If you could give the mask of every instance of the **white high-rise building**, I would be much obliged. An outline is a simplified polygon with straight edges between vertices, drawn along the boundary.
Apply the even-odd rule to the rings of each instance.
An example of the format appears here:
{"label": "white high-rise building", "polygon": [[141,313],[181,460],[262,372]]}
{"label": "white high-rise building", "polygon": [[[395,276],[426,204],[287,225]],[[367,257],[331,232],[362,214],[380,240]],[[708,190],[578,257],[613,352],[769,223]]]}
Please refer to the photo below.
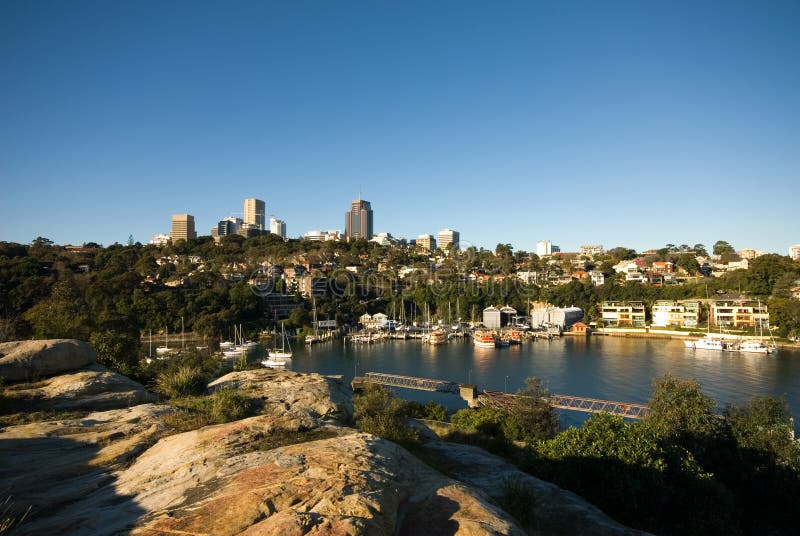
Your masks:
{"label": "white high-rise building", "polygon": [[536,254],[541,257],[553,254],[553,247],[550,241],[543,240],[536,243]]}
{"label": "white high-rise building", "polygon": [[800,244],[796,245],[794,245],[789,247],[789,256],[794,260],[800,260]]}
{"label": "white high-rise building", "polygon": [[450,245],[453,248],[451,249],[458,250],[460,246],[460,233],[457,231],[448,228],[441,230],[438,234],[438,247],[443,250],[447,250]]}
{"label": "white high-rise building", "polygon": [[286,238],[286,225],[284,221],[277,219],[272,215],[270,218],[270,233],[280,236],[284,241]]}

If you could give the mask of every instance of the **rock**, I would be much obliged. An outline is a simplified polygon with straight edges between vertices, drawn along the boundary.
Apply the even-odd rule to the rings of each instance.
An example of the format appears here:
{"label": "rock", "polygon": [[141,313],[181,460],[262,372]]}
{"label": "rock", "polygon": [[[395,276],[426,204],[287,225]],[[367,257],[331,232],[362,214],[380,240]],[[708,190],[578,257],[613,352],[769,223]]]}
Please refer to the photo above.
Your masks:
{"label": "rock", "polygon": [[[147,404],[125,409],[92,413],[83,418],[43,422],[7,427],[0,432],[0,480],[13,498],[15,506],[23,512],[29,506],[33,507],[29,518],[33,521],[42,516],[56,520],[53,526],[67,526],[72,523],[69,505],[85,498],[90,494],[106,487],[112,482],[112,470],[120,468],[154,443],[165,428],[159,418],[175,409],[170,407]],[[27,522],[19,529],[27,532]],[[55,533],[68,533],[66,528]]]}
{"label": "rock", "polygon": [[7,381],[27,381],[41,377],[49,376],[79,369],[96,362],[97,357],[93,348],[86,342],[73,339],[53,339],[47,340],[16,341],[0,343],[0,376]]}
{"label": "rock", "polygon": [[154,401],[155,396],[147,392],[142,385],[120,374],[110,371],[102,365],[94,364],[79,371],[49,378],[29,385],[21,384],[5,389],[3,394],[7,404],[23,407],[29,411],[38,410],[75,411],[94,411],[127,407]]}
{"label": "rock", "polygon": [[[107,534],[127,532],[143,535],[171,533],[190,534],[418,534],[422,529],[431,534],[523,534],[508,515],[492,504],[482,492],[442,476],[393,443],[338,426],[329,426],[329,437],[262,450],[258,439],[268,437],[289,423],[267,416],[259,416],[166,437],[139,456],[131,466],[114,471],[81,473],[71,476],[63,473],[72,463],[77,467],[91,466],[98,454],[87,446],[85,450],[93,455],[75,458],[76,447],[65,449],[70,459],[57,470],[41,468],[36,487],[40,504],[56,499],[62,507],[41,509],[19,529],[21,534]],[[83,498],[65,505],[78,493],[62,493],[64,488],[80,490]],[[37,467],[48,465],[30,457],[24,461]],[[65,448],[65,436],[56,447]],[[25,497],[32,497],[32,490],[26,489]]]}
{"label": "rock", "polygon": [[426,449],[448,466],[448,473],[460,481],[480,489],[499,502],[509,482],[528,490],[534,497],[533,513],[534,527],[529,528],[529,534],[559,535],[589,534],[593,535],[622,536],[642,535],[647,533],[626,527],[610,518],[599,509],[574,493],[562,489],[551,483],[543,481],[521,471],[506,461],[479,448],[472,446],[445,442],[437,439],[425,442]]}
{"label": "rock", "polygon": [[232,372],[209,384],[209,389],[215,390],[228,386],[235,388],[238,392],[258,401],[263,414],[275,416],[290,416],[307,421],[309,428],[324,420],[336,419],[340,422],[349,422],[353,413],[351,389],[339,379],[315,374],[306,374],[265,368],[253,370]]}

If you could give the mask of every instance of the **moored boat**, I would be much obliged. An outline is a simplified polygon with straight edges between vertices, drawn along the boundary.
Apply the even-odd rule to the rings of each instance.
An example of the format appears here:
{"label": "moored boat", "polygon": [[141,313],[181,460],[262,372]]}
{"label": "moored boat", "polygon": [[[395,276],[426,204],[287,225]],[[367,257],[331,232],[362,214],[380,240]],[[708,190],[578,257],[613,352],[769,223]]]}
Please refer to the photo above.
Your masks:
{"label": "moored boat", "polygon": [[484,331],[476,331],[473,335],[473,344],[478,347],[485,348],[495,348],[497,345],[497,339],[492,333]]}

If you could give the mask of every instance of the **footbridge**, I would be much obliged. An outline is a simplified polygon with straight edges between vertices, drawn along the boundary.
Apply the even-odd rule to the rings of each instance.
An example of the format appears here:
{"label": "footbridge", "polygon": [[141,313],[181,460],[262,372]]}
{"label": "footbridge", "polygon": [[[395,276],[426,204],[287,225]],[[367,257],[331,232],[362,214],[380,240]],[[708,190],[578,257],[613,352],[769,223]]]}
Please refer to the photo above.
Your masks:
{"label": "footbridge", "polygon": [[[363,376],[354,378],[352,382],[353,389],[357,391],[363,388],[364,384],[375,383],[390,386],[445,393],[458,394],[472,407],[487,405],[507,409],[513,405],[516,399],[522,395],[511,394],[498,391],[478,390],[476,386],[467,384],[460,384],[451,381],[407,376],[375,372],[367,372]],[[551,405],[558,409],[591,413],[609,413],[632,419],[643,419],[649,411],[648,407],[644,405],[624,402],[604,400],[560,394],[551,394],[549,400]]]}

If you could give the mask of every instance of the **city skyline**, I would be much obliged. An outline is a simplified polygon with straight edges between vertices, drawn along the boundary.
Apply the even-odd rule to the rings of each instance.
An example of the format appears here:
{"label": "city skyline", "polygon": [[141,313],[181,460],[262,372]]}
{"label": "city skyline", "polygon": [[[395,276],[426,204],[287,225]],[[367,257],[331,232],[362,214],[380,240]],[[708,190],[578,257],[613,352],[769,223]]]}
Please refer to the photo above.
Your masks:
{"label": "city skyline", "polygon": [[180,6],[150,2],[110,5],[79,1],[46,6],[14,1],[0,4],[0,183],[0,211],[7,219],[0,240],[28,243],[39,235],[61,243],[148,241],[153,234],[169,232],[170,214],[190,213],[203,236],[225,215],[238,213],[243,199],[256,196],[286,223],[293,238],[313,229],[344,229],[340,216],[360,189],[376,211],[373,231],[411,238],[446,228],[459,229],[462,246],[493,248],[499,242],[532,252],[539,241],[548,240],[569,252],[592,243],[643,250],[670,244],[717,242],[783,254],[800,241],[796,186],[800,177],[800,129],[799,6],[792,2],[745,4],[675,2],[660,7],[625,1],[610,7],[581,2],[565,5],[513,2],[499,6],[468,2],[322,5],[241,3],[231,7],[198,1],[188,15]]}

